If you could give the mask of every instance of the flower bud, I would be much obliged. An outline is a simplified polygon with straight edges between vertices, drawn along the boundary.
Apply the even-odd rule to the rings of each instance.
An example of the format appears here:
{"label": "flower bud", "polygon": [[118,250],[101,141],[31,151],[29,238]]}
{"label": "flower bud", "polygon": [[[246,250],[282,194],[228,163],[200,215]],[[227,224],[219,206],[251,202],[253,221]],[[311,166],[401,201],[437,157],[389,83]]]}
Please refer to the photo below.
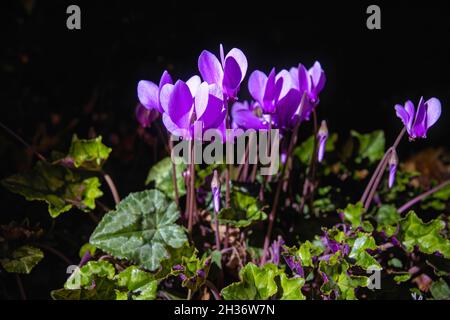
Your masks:
{"label": "flower bud", "polygon": [[392,150],[392,151],[390,154],[388,162],[389,168],[389,176],[388,187],[391,188],[392,188],[393,185],[395,180],[396,172],[398,164],[398,158],[397,154],[395,150]]}
{"label": "flower bud", "polygon": [[221,188],[220,181],[217,170],[214,170],[213,177],[211,184],[212,193],[213,197],[213,202],[214,210],[216,214],[220,211],[220,190]]}
{"label": "flower bud", "polygon": [[325,120],[322,120],[320,128],[318,132],[318,161],[321,162],[322,162],[324,155],[326,146],[326,142],[328,137],[328,130],[327,125]]}

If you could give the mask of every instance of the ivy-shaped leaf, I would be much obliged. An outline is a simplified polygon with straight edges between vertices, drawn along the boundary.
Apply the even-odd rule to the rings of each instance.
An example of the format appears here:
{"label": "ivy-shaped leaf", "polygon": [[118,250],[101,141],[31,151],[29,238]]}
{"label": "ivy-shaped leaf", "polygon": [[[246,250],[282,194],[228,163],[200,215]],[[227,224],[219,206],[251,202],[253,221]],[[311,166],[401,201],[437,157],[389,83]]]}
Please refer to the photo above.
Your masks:
{"label": "ivy-shaped leaf", "polygon": [[14,273],[29,274],[36,265],[43,259],[44,255],[42,251],[38,248],[28,245],[20,247],[12,252],[11,257],[7,258],[0,259],[0,263],[5,270],[10,273]]}
{"label": "ivy-shaped leaf", "polygon": [[252,263],[249,263],[241,269],[239,274],[241,279],[240,282],[233,283],[222,290],[221,294],[225,300],[266,300],[276,294],[278,290],[275,278],[279,273],[278,269],[274,264],[268,263],[261,267],[259,267]]}
{"label": "ivy-shaped leaf", "polygon": [[378,225],[377,227],[377,231],[384,231],[387,236],[392,236],[397,229],[398,222],[400,221],[401,217],[397,210],[395,206],[391,205],[382,205],[378,210],[376,214],[375,219]]}
{"label": "ivy-shaped leaf", "polygon": [[70,290],[84,289],[91,288],[95,283],[95,279],[98,277],[113,280],[115,273],[115,268],[110,262],[106,261],[90,261],[80,268],[76,268],[72,273],[65,283],[64,288]]}
{"label": "ivy-shaped leaf", "polygon": [[233,190],[231,197],[231,208],[224,208],[219,212],[218,217],[221,224],[228,224],[234,227],[238,227],[239,228],[248,226],[255,222],[263,221],[263,220],[267,219],[267,214],[263,210],[259,204],[257,199],[249,195],[239,191]]}
{"label": "ivy-shaped leaf", "polygon": [[188,288],[194,292],[204,285],[208,275],[210,267],[211,259],[205,255],[201,258],[198,257],[198,250],[194,248],[191,255],[181,257],[181,263],[172,266],[172,270],[171,274],[175,276],[179,276],[182,281],[182,286]]}
{"label": "ivy-shaped leaf", "polygon": [[301,289],[305,283],[305,279],[304,279],[300,277],[288,278],[285,273],[281,273],[280,276],[280,282],[282,290],[282,295],[280,299],[283,300],[305,300],[306,298],[303,294],[301,290]]}
{"label": "ivy-shaped leaf", "polygon": [[363,233],[359,233],[356,239],[350,241],[351,246],[351,250],[349,254],[349,258],[356,260],[355,264],[361,267],[366,270],[368,269],[377,270],[382,270],[381,266],[366,250],[374,250],[378,248],[373,237],[369,234]]}
{"label": "ivy-shaped leaf", "polygon": [[161,260],[169,258],[168,248],[180,248],[187,240],[184,228],[175,223],[179,217],[179,213],[174,202],[169,203],[163,193],[157,190],[149,190],[130,194],[117,205],[116,210],[110,212],[104,216],[91,236],[90,243],[96,247],[120,259],[127,259],[151,271],[157,270],[161,265]]}
{"label": "ivy-shaped leaf", "polygon": [[99,189],[100,185],[99,179],[65,167],[44,162],[38,162],[34,168],[28,172],[11,176],[1,181],[1,184],[12,192],[22,195],[29,201],[38,200],[47,202],[49,212],[52,217],[56,217],[69,210],[74,206],[83,211],[88,211],[95,208],[95,199],[103,195],[102,191]]}
{"label": "ivy-shaped leaf", "polygon": [[424,223],[415,213],[414,211],[410,211],[405,218],[400,221],[400,237],[402,242],[406,249],[411,252],[416,245],[423,253],[432,254],[439,251],[445,258],[450,258],[450,241],[440,234],[445,228],[445,222],[439,219],[432,220],[428,223]]}
{"label": "ivy-shaped leaf", "polygon": [[382,158],[384,154],[385,145],[385,141],[384,132],[380,130],[375,131],[367,134],[361,134],[357,132],[352,130],[351,135],[357,139],[359,143],[359,147],[358,154],[355,160],[356,163],[361,163],[363,159],[368,159],[370,163],[372,163]]}
{"label": "ivy-shaped leaf", "polygon": [[[147,185],[154,182],[156,188],[162,191],[168,197],[175,200],[175,191],[172,180],[172,161],[171,157],[166,157],[153,166],[150,170],[147,178],[145,184]],[[176,177],[177,185],[179,196],[186,195],[185,184],[182,174],[186,169],[186,165],[181,160],[180,163],[176,165]]]}
{"label": "ivy-shaped leaf", "polygon": [[153,277],[153,275],[140,269],[136,266],[130,266],[116,276],[117,285],[126,289],[127,290],[123,290],[116,289],[117,299],[122,300],[124,299],[128,300],[130,296],[134,300],[155,300],[157,291],[157,286],[158,282]]}
{"label": "ivy-shaped leaf", "polygon": [[357,227],[361,226],[363,213],[364,213],[364,208],[362,203],[358,201],[358,203],[354,205],[349,203],[345,209],[339,209],[338,211],[342,213],[343,213],[343,215],[344,219],[350,222],[353,228],[357,228]]}
{"label": "ivy-shaped leaf", "polygon": [[88,170],[96,171],[100,170],[104,162],[107,160],[112,149],[106,146],[102,142],[102,137],[100,136],[94,139],[79,139],[75,134],[72,139],[71,145],[68,154],[63,158],[56,161],[56,163],[60,163],[67,166],[72,167]]}

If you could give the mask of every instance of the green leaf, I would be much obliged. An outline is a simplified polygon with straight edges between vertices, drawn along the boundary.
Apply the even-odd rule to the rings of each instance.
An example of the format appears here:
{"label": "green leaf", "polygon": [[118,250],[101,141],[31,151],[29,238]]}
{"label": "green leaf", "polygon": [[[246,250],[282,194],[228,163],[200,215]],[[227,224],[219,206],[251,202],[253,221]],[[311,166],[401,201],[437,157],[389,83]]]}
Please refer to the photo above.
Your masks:
{"label": "green leaf", "polygon": [[126,288],[126,292],[118,290],[116,292],[118,299],[128,299],[130,292],[133,300],[153,300],[156,298],[157,288],[157,282],[150,273],[141,270],[136,266],[130,266],[116,276],[117,285]]}
{"label": "green leaf", "polygon": [[215,250],[211,252],[211,258],[212,262],[216,264],[221,270],[222,268],[222,255],[221,251]]}
{"label": "green leaf", "polygon": [[80,248],[79,253],[79,257],[82,258],[83,258],[84,254],[89,250],[91,256],[93,256],[95,254],[96,250],[96,248],[89,243],[86,243]]}
{"label": "green leaf", "polygon": [[428,254],[432,254],[436,252],[439,252],[444,255],[447,259],[450,258],[450,241],[442,236],[441,232],[445,229],[445,225],[444,221],[437,219],[433,220],[428,223],[424,223],[415,213],[414,211],[410,211],[405,218],[400,221],[400,237],[403,244],[410,253],[414,248],[414,246],[418,246],[421,251]]}
{"label": "green leaf", "polygon": [[71,167],[79,168],[87,170],[97,171],[100,170],[104,162],[107,160],[112,149],[106,146],[102,142],[102,137],[100,136],[94,139],[79,139],[75,134],[72,139],[72,142],[67,156],[57,161],[63,164],[68,165]]}
{"label": "green leaf", "polygon": [[43,259],[44,255],[42,251],[38,248],[28,245],[20,247],[12,252],[12,256],[9,258],[0,259],[0,263],[6,271],[10,273],[14,273],[29,274],[36,265]]}
{"label": "green leaf", "polygon": [[450,289],[448,285],[444,279],[440,278],[438,281],[434,281],[430,289],[432,295],[434,299],[439,300],[449,300],[450,298]]}
{"label": "green leaf", "polygon": [[74,206],[83,211],[88,211],[95,208],[95,199],[103,195],[102,191],[99,189],[100,183],[97,177],[90,177],[82,173],[59,165],[55,165],[44,162],[38,162],[34,168],[29,172],[13,175],[1,181],[1,184],[12,192],[22,195],[29,201],[38,200],[47,202],[49,212],[52,217],[56,217],[69,210]]}
{"label": "green leaf", "polygon": [[182,286],[186,287],[194,292],[204,285],[209,273],[211,259],[205,255],[201,258],[198,257],[198,251],[195,247],[190,256],[181,256],[181,263],[178,265],[179,269],[172,268],[171,274],[175,276],[182,275],[185,277],[182,281]]}
{"label": "green leaf", "polygon": [[[145,183],[147,185],[154,181],[155,187],[160,190],[164,193],[171,199],[175,199],[175,190],[173,185],[172,176],[172,161],[171,157],[166,157],[151,168]],[[176,179],[177,183],[178,191],[180,197],[186,194],[185,185],[184,180],[182,174],[186,169],[186,165],[181,160],[180,163],[176,165]]]}
{"label": "green leaf", "polygon": [[372,163],[382,158],[384,154],[385,145],[385,141],[384,132],[380,130],[375,131],[371,133],[365,134],[361,134],[357,132],[352,130],[351,135],[357,139],[359,143],[359,147],[358,154],[355,160],[357,163],[361,163],[363,159],[368,159],[370,163]]}
{"label": "green leaf", "polygon": [[353,242],[349,257],[356,260],[356,265],[361,267],[366,270],[368,269],[377,270],[382,270],[381,265],[377,262],[375,258],[370,255],[366,250],[374,250],[378,248],[373,237],[369,234],[362,233],[358,233],[358,236]]}
{"label": "green leaf", "polygon": [[282,297],[281,295],[281,300],[305,300],[306,298],[303,294],[301,290],[301,289],[305,283],[305,279],[301,278],[302,277],[293,278],[289,279],[284,273],[280,273],[280,282],[283,292]]}
{"label": "green leaf", "polygon": [[403,268],[403,264],[402,261],[396,258],[393,258],[388,261],[388,265],[395,268]]}
{"label": "green leaf", "polygon": [[267,219],[267,215],[260,206],[257,199],[251,196],[237,190],[233,190],[231,197],[231,208],[224,208],[219,212],[218,216],[220,224],[228,224],[234,227],[238,227],[239,228],[248,226],[255,222],[263,221],[263,220]]}
{"label": "green leaf", "polygon": [[248,263],[245,267],[241,269],[240,274],[241,281],[232,284],[222,289],[221,294],[225,300],[267,300],[275,294],[277,293],[277,285],[274,278],[279,274],[279,270],[274,264],[268,263],[261,267],[259,267],[252,263]]}
{"label": "green leaf", "polygon": [[382,205],[378,210],[376,214],[375,219],[378,225],[377,227],[377,231],[384,231],[387,236],[391,236],[396,232],[397,226],[401,218],[401,217],[397,210],[395,206],[391,205]]}
{"label": "green leaf", "polygon": [[402,272],[400,273],[396,273],[396,275],[394,277],[394,281],[398,283],[406,282],[407,281],[411,278],[411,274],[407,272]]}
{"label": "green leaf", "polygon": [[364,211],[363,205],[360,201],[356,205],[350,204],[349,203],[345,209],[339,209],[338,211],[342,212],[344,216],[344,219],[350,222],[353,228],[356,228],[360,226],[362,222],[362,218]]}
{"label": "green leaf", "polygon": [[115,268],[110,262],[106,261],[89,261],[87,264],[80,268],[76,268],[72,273],[65,283],[64,288],[70,290],[75,290],[85,288],[91,288],[92,284],[98,277],[102,278],[106,278],[110,280],[114,279],[115,273]]}
{"label": "green leaf", "polygon": [[108,213],[104,216],[91,236],[89,243],[119,259],[126,259],[139,265],[151,271],[157,270],[161,265],[161,260],[169,258],[168,248],[180,248],[187,240],[184,228],[175,223],[180,216],[174,202],[168,203],[163,193],[157,190],[149,190],[129,195],[118,204],[115,210]]}
{"label": "green leaf", "polygon": [[[314,145],[314,134],[307,139],[299,146],[294,149],[293,154],[299,159],[301,163],[305,165],[309,165],[313,151]],[[326,142],[325,152],[331,152],[335,150],[335,144],[338,139],[338,135],[336,133],[332,133],[328,138]]]}
{"label": "green leaf", "polygon": [[51,294],[52,299],[57,300],[115,300],[116,298],[115,285],[114,281],[106,278],[95,278],[95,287],[87,289],[78,289],[72,290],[64,288],[52,291]]}

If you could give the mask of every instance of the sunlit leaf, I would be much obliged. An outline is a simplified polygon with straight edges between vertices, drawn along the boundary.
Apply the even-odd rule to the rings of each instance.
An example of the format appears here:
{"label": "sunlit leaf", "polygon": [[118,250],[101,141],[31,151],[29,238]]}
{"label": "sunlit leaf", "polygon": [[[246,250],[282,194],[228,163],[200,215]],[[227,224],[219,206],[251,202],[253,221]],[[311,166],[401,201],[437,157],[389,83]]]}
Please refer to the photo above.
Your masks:
{"label": "sunlit leaf", "polygon": [[43,259],[44,255],[42,251],[38,248],[28,245],[20,247],[12,252],[11,257],[7,258],[0,259],[0,263],[7,272],[14,273],[29,274],[36,265]]}
{"label": "sunlit leaf", "polygon": [[[162,191],[168,197],[175,200],[175,191],[172,179],[172,159],[169,157],[167,157],[162,160],[153,166],[150,170],[148,176],[146,180],[146,186],[152,182],[155,184],[155,188]],[[176,180],[178,189],[179,197],[183,196],[186,192],[185,187],[185,183],[182,174],[186,169],[186,165],[181,160],[180,163],[175,165],[176,169]]]}

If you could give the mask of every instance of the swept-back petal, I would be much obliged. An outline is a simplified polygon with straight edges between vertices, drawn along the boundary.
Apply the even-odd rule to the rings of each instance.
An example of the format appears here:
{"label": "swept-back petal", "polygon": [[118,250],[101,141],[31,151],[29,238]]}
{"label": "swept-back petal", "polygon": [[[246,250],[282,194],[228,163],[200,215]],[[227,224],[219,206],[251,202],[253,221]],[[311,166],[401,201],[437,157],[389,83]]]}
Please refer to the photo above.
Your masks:
{"label": "swept-back petal", "polygon": [[198,67],[201,75],[204,81],[208,82],[210,84],[216,83],[221,85],[223,78],[223,70],[221,64],[215,55],[208,51],[204,50],[201,54],[198,61]]}
{"label": "swept-back petal", "polygon": [[168,108],[168,114],[173,122],[180,128],[187,128],[190,126],[190,122],[193,110],[193,98],[191,94],[190,90],[187,84],[180,80],[176,82],[176,83],[170,96]]}
{"label": "swept-back petal", "polygon": [[407,129],[409,133],[410,128],[409,125],[410,120],[410,116],[403,106],[402,106],[398,104],[396,106],[395,104],[396,115],[400,118]]}
{"label": "swept-back petal", "polygon": [[225,58],[225,65],[228,58],[231,57],[236,61],[240,69],[241,74],[241,78],[240,80],[241,82],[244,78],[246,74],[248,66],[247,58],[241,50],[237,48],[232,48],[228,53]]}
{"label": "swept-back petal", "polygon": [[441,114],[441,105],[440,101],[436,98],[431,98],[425,103],[427,107],[426,123],[426,127],[427,129],[434,125],[437,121],[439,118]]}
{"label": "swept-back petal", "polygon": [[310,78],[306,69],[302,64],[299,64],[298,69],[298,76],[299,90],[302,95],[305,91],[309,94],[311,86],[310,83]]}
{"label": "swept-back petal", "polygon": [[203,82],[198,88],[195,97],[195,110],[197,119],[202,116],[206,109],[208,104],[209,90],[209,86],[207,82]]}
{"label": "swept-back petal", "polygon": [[168,72],[168,71],[165,70],[162,75],[160,81],[159,86],[160,90],[165,84],[173,84],[173,82],[172,78]]}
{"label": "swept-back petal", "polygon": [[188,86],[192,96],[193,98],[196,94],[197,90],[201,83],[201,80],[199,76],[195,75],[194,75],[186,81],[187,86]]}
{"label": "swept-back petal", "polygon": [[148,109],[155,109],[153,108],[159,109],[159,97],[158,99],[159,90],[158,86],[154,83],[150,81],[142,80],[138,83],[137,91],[139,100],[143,106],[147,108]]}
{"label": "swept-back petal", "polygon": [[228,94],[229,94],[234,91],[238,88],[240,84],[242,79],[242,75],[240,67],[237,62],[233,57],[227,57],[225,60],[223,84],[224,90],[226,90]]}
{"label": "swept-back petal", "polygon": [[169,105],[170,97],[174,88],[174,85],[170,84],[165,84],[161,89],[159,93],[159,101],[161,106],[162,112],[163,113],[167,113],[169,109]]}
{"label": "swept-back petal", "polygon": [[426,106],[424,102],[424,101],[422,96],[419,102],[415,119],[413,125],[413,136],[418,137],[425,137],[426,135]]}
{"label": "swept-back petal", "polygon": [[253,98],[261,104],[262,104],[266,85],[267,81],[267,76],[262,72],[258,70],[257,70],[251,73],[248,83],[248,88],[250,93]]}
{"label": "swept-back petal", "polygon": [[323,88],[325,84],[326,79],[325,78],[325,74],[319,62],[317,60],[309,70],[309,73],[312,79],[313,89],[314,87],[314,93],[316,97],[319,95]]}

